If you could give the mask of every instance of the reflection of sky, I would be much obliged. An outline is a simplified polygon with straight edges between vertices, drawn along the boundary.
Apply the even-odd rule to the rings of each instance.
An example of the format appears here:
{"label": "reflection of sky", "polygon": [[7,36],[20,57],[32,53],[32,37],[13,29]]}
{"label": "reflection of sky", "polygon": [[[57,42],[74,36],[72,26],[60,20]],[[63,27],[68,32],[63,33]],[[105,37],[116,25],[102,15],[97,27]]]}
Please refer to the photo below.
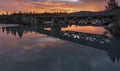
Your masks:
{"label": "reflection of sky", "polygon": [[100,27],[88,26],[78,26],[72,25],[74,26],[71,26],[67,28],[62,28],[62,30],[66,31],[67,30],[80,32],[83,32],[95,34],[103,34],[106,30],[105,31],[104,27]]}
{"label": "reflection of sky", "polygon": [[18,11],[16,12],[20,11],[27,12],[33,11],[31,12],[54,12],[58,11],[67,12],[84,11],[97,11],[104,10],[106,3],[107,5],[107,0],[0,0],[0,13],[7,11],[11,12]]}
{"label": "reflection of sky", "polygon": [[[94,26],[96,27],[92,26],[81,26],[71,25],[73,26],[64,27],[63,26],[62,31],[70,31],[83,32],[93,34],[105,35],[109,37],[111,36],[109,32],[103,27],[98,27]],[[45,28],[45,30],[52,30],[49,28]]]}
{"label": "reflection of sky", "polygon": [[17,37],[11,35],[7,35],[5,31],[3,34],[0,30],[0,71],[120,71],[120,67],[119,69],[120,63],[113,64],[112,62],[107,55],[107,53],[103,51],[77,44],[68,42],[67,41],[59,40],[55,38],[51,37],[48,37],[45,35],[32,32],[33,33],[24,33],[23,37],[21,39]]}

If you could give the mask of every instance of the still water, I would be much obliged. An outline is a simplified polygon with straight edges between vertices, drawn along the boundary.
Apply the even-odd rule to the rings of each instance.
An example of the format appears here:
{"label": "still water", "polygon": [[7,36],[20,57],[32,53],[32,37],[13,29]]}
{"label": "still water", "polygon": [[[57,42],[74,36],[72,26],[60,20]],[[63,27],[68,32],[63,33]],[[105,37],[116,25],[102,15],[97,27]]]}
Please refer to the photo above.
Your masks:
{"label": "still water", "polygon": [[[120,71],[120,65],[119,58],[120,56],[119,39],[115,39],[112,37],[110,37],[109,44],[110,42],[116,45],[115,48],[106,49],[102,48],[102,49],[95,47],[94,48],[87,45],[80,44],[74,43],[56,38],[34,31],[37,29],[31,30],[34,28],[24,27],[6,26],[2,27],[1,25],[0,30],[0,71]],[[109,36],[110,34],[102,27],[94,27],[90,26],[86,27],[82,27],[72,28],[73,26],[72,27],[66,28],[62,28],[63,31],[67,30],[81,32],[85,32],[95,34],[104,35]]]}
{"label": "still water", "polygon": [[[71,31],[82,32],[94,34],[105,35],[109,37],[112,35],[102,26],[101,27],[91,26],[79,26],[73,25],[71,26],[61,28],[62,31]],[[45,28],[45,30],[51,30],[51,28]]]}

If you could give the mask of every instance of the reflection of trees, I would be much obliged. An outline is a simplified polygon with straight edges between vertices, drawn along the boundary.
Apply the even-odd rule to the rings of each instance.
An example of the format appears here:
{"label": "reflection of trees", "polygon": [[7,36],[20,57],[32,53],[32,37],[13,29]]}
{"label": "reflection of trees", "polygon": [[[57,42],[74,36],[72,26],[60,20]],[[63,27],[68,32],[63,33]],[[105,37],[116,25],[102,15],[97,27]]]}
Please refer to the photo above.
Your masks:
{"label": "reflection of trees", "polygon": [[23,34],[25,31],[29,31],[29,30],[22,27],[2,27],[2,32],[7,32],[8,36],[10,33],[15,36],[18,34],[19,37],[22,38]]}
{"label": "reflection of trees", "polygon": [[[59,27],[58,29],[53,31],[54,30],[49,31],[51,30],[45,30],[39,27],[2,27],[2,31],[4,32],[6,31],[9,35],[10,33],[16,36],[18,33],[18,35],[21,39],[22,37],[25,32],[27,33],[29,31],[33,31],[39,33],[45,34],[50,36],[57,37],[57,38],[73,42],[85,45],[98,49],[106,51],[108,54],[108,55],[113,62],[117,61],[115,60],[119,61],[120,56],[120,52],[119,52],[120,50],[119,45],[120,39],[116,38],[113,39],[106,36],[100,35],[98,35],[86,33],[79,32],[67,31],[62,32],[61,30],[59,30]],[[61,32],[57,32],[59,31],[58,30],[61,31]],[[53,27],[52,29],[54,29]]]}
{"label": "reflection of trees", "polygon": [[111,39],[111,43],[110,44],[111,48],[107,50],[109,50],[109,52],[108,52],[110,57],[113,62],[118,61],[119,61],[120,57],[120,46],[119,48],[120,44],[120,38],[115,37],[114,39]]}
{"label": "reflection of trees", "polygon": [[5,27],[2,27],[2,32],[6,31],[5,30]]}

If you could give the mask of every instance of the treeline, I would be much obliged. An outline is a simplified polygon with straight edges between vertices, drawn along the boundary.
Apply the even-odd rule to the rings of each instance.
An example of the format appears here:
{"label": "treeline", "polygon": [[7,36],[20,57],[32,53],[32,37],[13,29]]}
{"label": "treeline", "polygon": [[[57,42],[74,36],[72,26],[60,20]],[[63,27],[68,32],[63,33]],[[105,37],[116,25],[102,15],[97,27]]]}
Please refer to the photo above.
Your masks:
{"label": "treeline", "polygon": [[46,17],[46,16],[50,18],[52,18],[53,16],[60,15],[64,15],[68,13],[54,12],[56,13],[46,13],[48,12],[44,13],[31,13],[33,12],[28,13],[24,13],[20,12],[16,13],[16,12],[10,14],[9,15],[7,11],[6,14],[4,14],[0,15],[0,23],[5,24],[13,24],[26,25],[38,25],[43,22],[41,21],[44,20],[39,17]]}

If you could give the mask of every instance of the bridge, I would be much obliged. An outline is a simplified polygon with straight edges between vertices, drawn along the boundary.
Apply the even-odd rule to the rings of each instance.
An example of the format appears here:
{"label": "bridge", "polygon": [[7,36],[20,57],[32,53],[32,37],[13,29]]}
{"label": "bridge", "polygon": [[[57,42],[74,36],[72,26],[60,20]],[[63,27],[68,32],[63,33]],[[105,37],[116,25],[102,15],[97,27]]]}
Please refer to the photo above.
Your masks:
{"label": "bridge", "polygon": [[[113,22],[114,18],[114,17],[118,15],[118,13],[114,13],[106,12],[102,11],[104,12],[86,12],[72,13],[68,14],[54,15],[46,16],[42,16],[36,17],[44,23],[46,21],[50,21],[50,23],[58,23],[62,26],[78,25],[94,25],[98,26],[101,25],[99,26],[103,25],[107,25]],[[47,23],[45,24],[50,26],[50,24]]]}

